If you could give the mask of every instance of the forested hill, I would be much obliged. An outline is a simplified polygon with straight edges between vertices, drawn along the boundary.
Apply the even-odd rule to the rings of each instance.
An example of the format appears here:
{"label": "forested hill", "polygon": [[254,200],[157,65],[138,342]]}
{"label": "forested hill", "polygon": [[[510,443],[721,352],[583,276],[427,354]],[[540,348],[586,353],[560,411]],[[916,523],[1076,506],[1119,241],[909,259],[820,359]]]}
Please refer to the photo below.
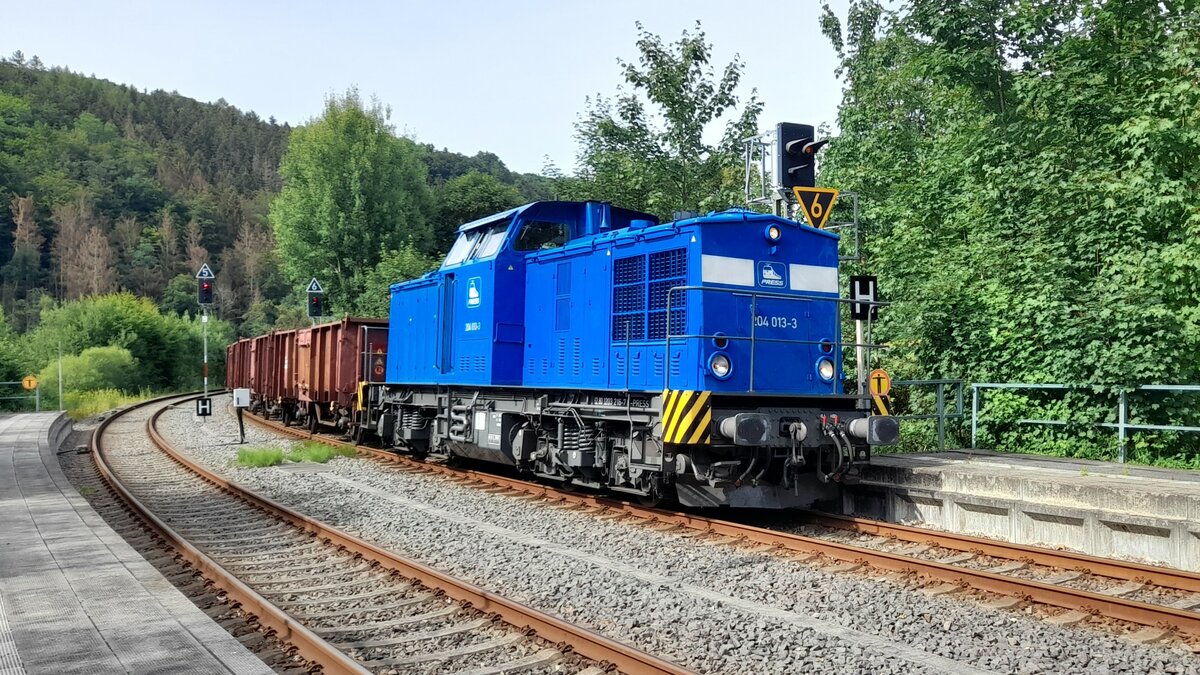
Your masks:
{"label": "forested hill", "polygon": [[[221,101],[206,104],[173,92],[147,91],[58,68],[47,68],[36,57],[26,60],[19,52],[0,62],[0,266],[0,300],[11,324],[20,332],[32,327],[45,303],[119,290],[151,298],[165,310],[194,310],[191,274],[205,260],[222,271],[218,291],[218,312],[236,323],[251,322],[250,330],[275,321],[279,306],[293,290],[279,273],[267,213],[280,187],[279,166],[293,129]],[[484,152],[471,157],[425,145],[419,147],[434,208],[445,208],[447,218],[459,217],[452,205],[462,202],[461,195],[442,195],[446,187],[479,190],[478,179],[461,180],[468,174],[485,176],[485,190],[503,186],[506,202],[548,197],[548,179],[510,172],[496,155]]]}

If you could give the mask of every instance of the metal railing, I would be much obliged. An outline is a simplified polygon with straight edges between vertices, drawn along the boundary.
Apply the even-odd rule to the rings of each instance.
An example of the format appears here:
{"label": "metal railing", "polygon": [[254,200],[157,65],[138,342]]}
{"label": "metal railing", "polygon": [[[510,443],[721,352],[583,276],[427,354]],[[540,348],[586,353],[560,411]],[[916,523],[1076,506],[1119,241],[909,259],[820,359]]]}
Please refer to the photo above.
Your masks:
{"label": "metal railing", "polygon": [[[938,379],[936,380],[901,380],[892,382],[892,386],[917,387],[934,387],[935,407],[933,414],[912,414],[894,415],[901,420],[935,420],[938,450],[945,450],[946,426],[947,420],[965,420],[965,404],[964,381],[960,379]],[[954,405],[953,409],[947,410],[947,393],[953,399]]]}
{"label": "metal railing", "polygon": [[[702,285],[674,286],[668,290],[666,300],[666,326],[665,346],[668,352],[673,340],[706,339],[710,340],[721,339],[732,341],[750,341],[748,392],[755,392],[754,384],[757,344],[761,342],[806,345],[831,344],[836,353],[843,354],[844,349],[861,347],[869,354],[872,349],[887,350],[886,345],[840,341],[840,323],[837,332],[838,340],[832,343],[818,339],[765,338],[756,334],[759,322],[758,303],[760,299],[777,299],[798,302],[832,302],[838,306],[854,304],[877,306],[888,306],[890,302],[857,300],[835,296],[816,295],[800,293],[787,294]],[[689,291],[728,293],[736,297],[749,297],[750,335],[706,334],[675,334],[670,330],[675,309],[687,310],[686,298]],[[685,302],[677,308],[673,306],[673,296],[677,290],[684,293]],[[669,389],[670,367],[666,367],[664,387]],[[859,392],[860,397],[865,401],[870,400]],[[835,370],[835,380],[838,374]]]}
{"label": "metal railing", "polygon": [[[35,411],[40,412],[40,384],[35,386],[32,392],[22,395],[8,395],[0,396],[0,400],[17,400],[21,401],[34,400]],[[4,387],[13,386],[20,387],[22,391],[30,391],[25,389],[23,381],[8,381],[4,382],[0,382],[0,387]]]}
{"label": "metal railing", "polygon": [[1127,459],[1127,443],[1130,431],[1165,431],[1187,433],[1200,433],[1200,426],[1147,424],[1129,423],[1130,412],[1129,393],[1141,392],[1200,393],[1200,385],[1147,385],[1117,389],[1116,423],[1105,422],[1077,423],[1054,419],[1026,418],[1011,420],[1000,418],[980,418],[982,392],[988,389],[1007,390],[1049,390],[1070,391],[1095,390],[1091,385],[1006,383],[972,383],[971,448],[977,448],[978,429],[980,422],[1001,422],[1053,426],[1067,426],[1073,424],[1083,424],[1097,428],[1116,429],[1118,445],[1118,461],[1124,463]]}

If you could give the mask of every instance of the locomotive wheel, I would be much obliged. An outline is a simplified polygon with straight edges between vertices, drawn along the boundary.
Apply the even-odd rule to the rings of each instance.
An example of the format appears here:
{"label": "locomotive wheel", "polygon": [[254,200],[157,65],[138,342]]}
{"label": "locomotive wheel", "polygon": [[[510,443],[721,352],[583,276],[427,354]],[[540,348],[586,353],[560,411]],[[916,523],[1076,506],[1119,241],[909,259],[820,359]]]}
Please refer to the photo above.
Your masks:
{"label": "locomotive wheel", "polygon": [[354,429],[351,435],[352,442],[358,445],[363,443],[366,431],[364,427],[360,425],[355,425]]}
{"label": "locomotive wheel", "polygon": [[641,506],[653,508],[658,506],[662,501],[662,496],[656,492],[646,495],[637,495],[637,501]]}
{"label": "locomotive wheel", "polygon": [[651,483],[647,494],[642,494],[637,496],[637,502],[641,505],[647,507],[657,507],[663,500],[663,496],[660,484],[656,481]]}

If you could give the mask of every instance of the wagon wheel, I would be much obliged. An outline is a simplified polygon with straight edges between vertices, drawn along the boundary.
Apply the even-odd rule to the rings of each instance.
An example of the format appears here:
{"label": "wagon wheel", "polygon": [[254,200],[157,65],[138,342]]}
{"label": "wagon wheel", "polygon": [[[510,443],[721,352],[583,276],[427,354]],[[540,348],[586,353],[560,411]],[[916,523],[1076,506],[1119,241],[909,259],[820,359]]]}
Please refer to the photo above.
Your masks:
{"label": "wagon wheel", "polygon": [[310,406],[307,421],[307,428],[309,432],[315,434],[319,428],[319,424],[316,406]]}

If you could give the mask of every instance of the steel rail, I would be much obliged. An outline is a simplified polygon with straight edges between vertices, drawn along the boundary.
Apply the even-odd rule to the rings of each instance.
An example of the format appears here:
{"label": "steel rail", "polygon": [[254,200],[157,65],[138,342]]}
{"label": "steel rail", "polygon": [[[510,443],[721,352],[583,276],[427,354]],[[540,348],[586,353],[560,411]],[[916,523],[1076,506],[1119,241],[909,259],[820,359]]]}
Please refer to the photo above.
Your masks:
{"label": "steel rail", "polygon": [[174,449],[156,430],[157,419],[168,409],[164,407],[152,415],[147,422],[147,432],[156,446],[176,462],[208,481],[259,507],[293,526],[311,533],[335,546],[340,547],[388,570],[442,592],[448,597],[467,604],[477,610],[496,614],[505,622],[519,629],[531,631],[549,642],[566,644],[583,657],[610,664],[628,675],[689,675],[692,671],[622,643],[443,573],[423,564],[388,551],[265,497],[219,475]]}
{"label": "steel rail", "polygon": [[[245,611],[255,616],[260,624],[273,631],[278,639],[294,646],[302,657],[313,663],[319,664],[325,673],[362,675],[369,672],[350,657],[294,620],[190,543],[156,516],[122,483],[106,457],[103,438],[105,432],[112,423],[128,413],[138,409],[164,403],[173,399],[189,400],[189,395],[173,395],[138,403],[107,418],[95,430],[89,443],[93,459],[102,477],[129,507],[184,558]],[[152,419],[170,406],[164,406]]]}
{"label": "steel rail", "polygon": [[1099,557],[1070,551],[1050,549],[957,533],[934,530],[865,518],[804,511],[803,517],[812,523],[840,529],[848,529],[863,533],[890,537],[909,542],[929,544],[949,549],[1085,572],[1095,575],[1128,581],[1138,580],[1158,586],[1193,592],[1200,592],[1200,573],[1127,561]]}
{"label": "steel rail", "polygon": [[[479,471],[423,462],[388,451],[333,439],[250,415],[252,422],[281,433],[346,448],[423,471],[442,474],[463,482],[477,482],[543,497],[563,503],[595,507],[636,517],[654,523],[666,523],[804,554],[820,554],[843,562],[864,563],[883,570],[907,573],[998,594],[1143,625],[1167,628],[1200,637],[1200,613],[1109,595],[861,547],[660,508],[646,507],[610,498],[560,490],[550,486]],[[915,528],[915,532],[894,531],[896,536],[902,535],[949,548],[979,549],[983,554],[1018,560],[1032,559],[1053,566],[1086,571],[1125,580],[1155,580],[1151,583],[1189,591],[1200,587],[1200,574],[1078,554]],[[872,520],[853,519],[845,525],[870,531]],[[885,523],[878,523],[879,533],[890,533]]]}

